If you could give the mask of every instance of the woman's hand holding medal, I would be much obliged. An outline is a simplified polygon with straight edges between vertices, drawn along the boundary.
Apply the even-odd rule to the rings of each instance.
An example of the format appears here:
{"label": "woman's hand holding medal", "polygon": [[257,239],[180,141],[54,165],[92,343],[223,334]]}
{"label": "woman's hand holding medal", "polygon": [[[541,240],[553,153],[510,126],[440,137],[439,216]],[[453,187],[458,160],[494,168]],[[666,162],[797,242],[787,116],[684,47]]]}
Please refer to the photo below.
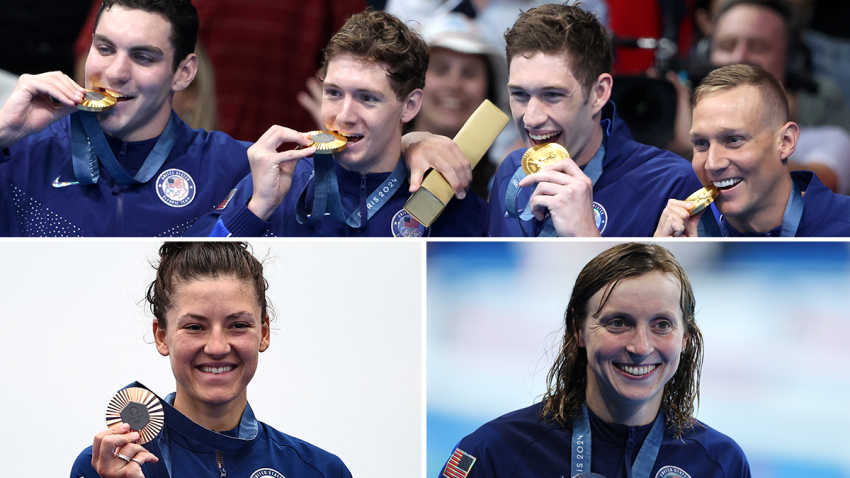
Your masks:
{"label": "woman's hand holding medal", "polygon": [[120,477],[145,478],[141,468],[145,462],[156,463],[159,459],[138,443],[140,436],[139,432],[131,430],[129,424],[119,423],[95,435],[92,451],[92,465],[102,478],[116,478]]}

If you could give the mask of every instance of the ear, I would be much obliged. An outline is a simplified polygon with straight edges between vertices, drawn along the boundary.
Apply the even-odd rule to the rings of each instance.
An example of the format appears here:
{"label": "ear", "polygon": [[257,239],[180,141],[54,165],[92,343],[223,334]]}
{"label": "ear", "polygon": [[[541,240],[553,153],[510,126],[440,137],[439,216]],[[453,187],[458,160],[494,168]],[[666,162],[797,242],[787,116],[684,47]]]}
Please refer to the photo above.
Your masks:
{"label": "ear", "polygon": [[789,121],[789,122],[782,126],[779,132],[779,147],[781,154],[781,159],[784,161],[794,153],[799,136],[799,126],[794,122]]}
{"label": "ear", "polygon": [[270,341],[270,320],[267,314],[263,321],[261,333],[261,338],[259,350],[260,352],[264,352],[268,348]]}
{"label": "ear", "polygon": [[612,93],[613,79],[611,75],[607,73],[602,73],[598,78],[590,93],[589,99],[591,102],[592,111],[594,116],[598,114],[601,110],[608,102]]}
{"label": "ear", "polygon": [[586,348],[585,340],[584,340],[582,327],[578,326],[576,322],[574,322],[574,326],[575,330],[574,332],[577,338],[578,346],[580,348]]}
{"label": "ear", "polygon": [[158,320],[154,318],[153,323],[153,330],[157,351],[163,356],[168,356],[169,354],[168,345],[166,339],[166,331],[164,327],[160,327]]}
{"label": "ear", "polygon": [[682,341],[682,350],[684,354],[684,352],[686,348],[689,337],[688,333],[684,334]]}
{"label": "ear", "polygon": [[191,53],[181,62],[174,74],[171,88],[174,92],[186,89],[191,83],[197,74],[198,66],[198,58],[196,54]]}
{"label": "ear", "polygon": [[408,95],[404,102],[404,107],[401,119],[402,123],[406,123],[415,118],[418,113],[421,106],[424,94],[421,89],[416,89]]}

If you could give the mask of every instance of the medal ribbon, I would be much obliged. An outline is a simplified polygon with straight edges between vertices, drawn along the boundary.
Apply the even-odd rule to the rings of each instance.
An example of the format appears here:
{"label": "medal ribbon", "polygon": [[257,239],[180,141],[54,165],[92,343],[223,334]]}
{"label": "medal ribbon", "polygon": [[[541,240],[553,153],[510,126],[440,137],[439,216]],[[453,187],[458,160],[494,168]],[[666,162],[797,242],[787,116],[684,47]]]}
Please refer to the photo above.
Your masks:
{"label": "medal ribbon", "polygon": [[[517,169],[510,181],[506,192],[505,201],[507,217],[517,219],[521,231],[524,237],[529,237],[529,234],[523,226],[523,222],[529,222],[534,218],[531,212],[530,199],[520,214],[517,205],[519,192],[520,192],[519,182],[527,176],[520,165]],[[592,158],[584,168],[583,171],[591,180],[594,187],[603,170],[603,163],[606,156],[607,148],[607,130],[603,128],[604,136],[599,148]],[[552,220],[548,215],[544,219],[544,226],[538,237],[557,237]],[[531,188],[532,195],[536,188],[537,184],[534,184]]]}
{"label": "medal ribbon", "polygon": [[[571,466],[571,476],[591,472],[591,430],[586,402],[582,405],[581,416],[573,420]],[[663,437],[664,425],[663,412],[659,412],[649,433],[635,460],[631,469],[631,476],[635,478],[649,478],[651,472],[659,451]]]}
{"label": "medal ribbon", "polygon": [[144,162],[134,178],[129,176],[119,164],[107,142],[103,131],[100,126],[95,113],[80,111],[71,116],[72,156],[74,170],[77,181],[81,184],[95,184],[99,178],[98,158],[116,182],[123,185],[146,183],[161,168],[176,142],[177,134],[177,126],[174,112],[172,112],[165,128],[153,149]]}
{"label": "medal ribbon", "polygon": [[[780,237],[795,237],[801,220],[804,204],[800,187],[792,180],[792,191],[785,209],[780,232]],[[730,237],[726,221],[721,215],[720,227],[723,237]]]}
{"label": "medal ribbon", "polygon": [[[333,220],[341,224],[346,224],[353,228],[359,228],[362,222],[359,206],[346,219],[340,196],[338,180],[334,167],[332,154],[318,154],[314,157],[314,173],[315,185],[313,189],[313,202],[311,210],[307,206],[307,190],[309,182],[305,185],[299,197],[296,210],[296,218],[300,224],[315,224],[322,220],[327,209]],[[391,199],[408,174],[404,161],[400,159],[392,172],[370,195],[367,200],[367,221]]]}

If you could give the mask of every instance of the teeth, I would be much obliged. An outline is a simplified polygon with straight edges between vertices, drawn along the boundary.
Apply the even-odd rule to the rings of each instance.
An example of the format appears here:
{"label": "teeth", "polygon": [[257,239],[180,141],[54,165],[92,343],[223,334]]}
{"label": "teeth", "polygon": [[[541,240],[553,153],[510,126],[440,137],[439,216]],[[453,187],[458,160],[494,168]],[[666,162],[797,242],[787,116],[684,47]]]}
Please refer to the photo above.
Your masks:
{"label": "teeth", "polygon": [[711,183],[718,189],[728,188],[742,181],[742,178],[734,178],[721,181],[715,181]]}
{"label": "teeth", "polygon": [[199,367],[200,371],[208,373],[219,374],[227,372],[232,370],[236,367],[230,364],[229,366],[219,367],[211,367],[203,366]]}
{"label": "teeth", "polygon": [[561,133],[557,132],[549,133],[541,135],[536,135],[529,132],[528,135],[529,133],[530,139],[531,138],[536,141],[543,141],[556,136]]}
{"label": "teeth", "polygon": [[361,138],[364,136],[360,134],[354,134],[338,133],[347,138]]}
{"label": "teeth", "polygon": [[658,365],[639,366],[615,365],[620,369],[632,375],[639,376],[645,375],[649,373],[655,369]]}
{"label": "teeth", "polygon": [[461,103],[460,99],[454,98],[443,98],[442,102],[442,106],[448,109],[460,109],[461,105]]}
{"label": "teeth", "polygon": [[105,88],[101,88],[102,91],[111,96],[115,98],[129,98],[130,96],[119,93]]}

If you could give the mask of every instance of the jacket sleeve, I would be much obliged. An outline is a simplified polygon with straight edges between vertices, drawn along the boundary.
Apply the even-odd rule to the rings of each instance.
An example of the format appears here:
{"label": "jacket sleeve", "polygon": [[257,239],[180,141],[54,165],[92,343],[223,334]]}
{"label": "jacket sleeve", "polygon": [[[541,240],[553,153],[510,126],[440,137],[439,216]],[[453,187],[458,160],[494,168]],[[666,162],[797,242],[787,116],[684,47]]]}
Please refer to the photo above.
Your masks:
{"label": "jacket sleeve", "polygon": [[271,224],[254,215],[247,207],[253,192],[252,186],[253,182],[251,173],[240,181],[237,185],[219,205],[216,209],[198,220],[184,235],[188,237],[255,237],[262,236],[269,228]]}

